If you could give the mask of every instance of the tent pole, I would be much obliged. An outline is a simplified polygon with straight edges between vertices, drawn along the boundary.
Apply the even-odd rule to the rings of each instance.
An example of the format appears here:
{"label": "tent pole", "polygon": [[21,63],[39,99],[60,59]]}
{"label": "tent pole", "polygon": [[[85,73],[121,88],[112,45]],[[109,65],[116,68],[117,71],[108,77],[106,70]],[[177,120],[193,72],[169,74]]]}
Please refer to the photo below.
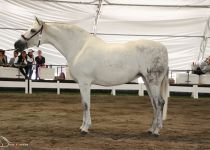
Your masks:
{"label": "tent pole", "polygon": [[93,35],[96,35],[97,29],[98,20],[100,16],[101,12],[101,10],[103,3],[102,5],[103,1],[104,0],[99,0],[99,4],[97,6],[96,15],[94,20],[93,31]]}
{"label": "tent pole", "polygon": [[203,60],[206,49],[207,44],[208,42],[208,38],[210,35],[210,15],[209,17],[206,24],[204,31],[204,33],[202,37],[202,39],[200,45],[200,50],[198,56],[197,61],[200,62]]}

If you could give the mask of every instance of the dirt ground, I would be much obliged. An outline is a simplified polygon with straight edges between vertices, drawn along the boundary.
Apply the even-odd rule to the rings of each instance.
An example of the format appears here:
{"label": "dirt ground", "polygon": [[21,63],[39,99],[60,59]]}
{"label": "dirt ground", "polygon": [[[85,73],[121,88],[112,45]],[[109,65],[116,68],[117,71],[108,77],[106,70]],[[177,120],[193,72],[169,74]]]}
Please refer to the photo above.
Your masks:
{"label": "dirt ground", "polygon": [[[150,125],[152,117],[152,107],[148,97],[128,96],[127,95],[119,96],[102,95],[98,94],[92,96],[91,111],[93,124],[88,135],[82,136],[78,130],[82,122],[82,109],[80,101],[80,95],[76,94],[72,95],[68,94],[59,95],[46,93],[44,94],[35,94],[29,95],[21,94],[1,93],[0,104],[0,136],[5,136],[12,144],[7,148],[0,148],[0,150],[6,149],[17,150],[91,150],[159,150],[210,150],[210,98],[205,98],[197,100],[185,97],[171,98],[169,99],[168,119],[164,122],[164,126],[160,133],[160,137],[154,137],[146,133]],[[3,140],[0,141],[5,144]]]}

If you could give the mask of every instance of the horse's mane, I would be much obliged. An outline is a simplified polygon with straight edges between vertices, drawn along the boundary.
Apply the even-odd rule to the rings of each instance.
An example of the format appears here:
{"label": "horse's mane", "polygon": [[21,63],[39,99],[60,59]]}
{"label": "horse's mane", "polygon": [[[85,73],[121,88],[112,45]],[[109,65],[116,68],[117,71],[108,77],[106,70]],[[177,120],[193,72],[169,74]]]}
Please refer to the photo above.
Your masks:
{"label": "horse's mane", "polygon": [[60,26],[66,28],[71,28],[72,26],[80,30],[81,31],[83,31],[89,33],[89,32],[75,24],[70,22],[46,22],[44,23],[51,24],[52,24]]}
{"label": "horse's mane", "polygon": [[94,35],[81,27],[73,23],[69,22],[46,22],[44,23],[51,24],[62,27],[63,28],[68,29],[69,27],[69,29],[73,27],[74,28],[81,32],[83,32],[85,35],[90,36],[91,36],[98,39],[103,42],[105,41],[103,40],[99,37],[97,36],[92,36]]}

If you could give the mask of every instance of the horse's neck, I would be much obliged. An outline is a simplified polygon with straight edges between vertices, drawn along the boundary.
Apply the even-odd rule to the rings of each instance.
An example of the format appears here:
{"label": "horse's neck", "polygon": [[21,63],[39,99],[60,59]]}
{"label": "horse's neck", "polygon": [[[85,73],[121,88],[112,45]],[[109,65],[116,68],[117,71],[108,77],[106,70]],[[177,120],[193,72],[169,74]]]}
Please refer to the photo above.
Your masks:
{"label": "horse's neck", "polygon": [[89,33],[82,29],[78,27],[73,25],[61,24],[46,24],[45,30],[45,34],[43,36],[44,38],[43,43],[48,43],[53,45],[62,55],[66,57],[67,60],[73,61],[73,60],[76,55],[82,48],[90,37]]}

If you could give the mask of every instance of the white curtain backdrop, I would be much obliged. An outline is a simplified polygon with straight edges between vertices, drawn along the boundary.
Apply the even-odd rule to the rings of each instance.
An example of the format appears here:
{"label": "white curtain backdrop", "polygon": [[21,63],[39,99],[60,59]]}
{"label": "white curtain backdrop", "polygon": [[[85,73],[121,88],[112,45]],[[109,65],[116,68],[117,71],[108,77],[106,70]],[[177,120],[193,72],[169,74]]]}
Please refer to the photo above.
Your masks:
{"label": "white curtain backdrop", "polygon": [[[111,43],[115,42],[120,43],[140,39],[149,39],[161,42],[168,48],[169,56],[169,65],[170,69],[190,69],[191,63],[197,59],[203,34],[207,20],[210,15],[210,0],[154,0],[137,0],[133,1],[127,0],[109,0],[103,2],[103,4],[97,26],[97,30],[98,36],[106,41]],[[20,34],[34,22],[34,16],[38,17],[44,21],[49,22],[60,22],[73,23],[78,25],[90,32],[92,32],[98,1],[88,0],[74,1],[66,0],[66,2],[57,0],[56,2],[49,1],[29,0],[0,0],[0,49],[9,49],[13,48],[14,42],[19,38]],[[39,49],[43,50],[43,54],[46,58],[47,64],[66,64],[65,58],[53,47],[49,45],[42,45]],[[210,44],[208,41],[205,57],[210,56]],[[8,58],[12,57],[12,52],[7,52]],[[157,5],[155,6],[148,6],[150,5]],[[183,7],[184,4],[187,7]]]}

